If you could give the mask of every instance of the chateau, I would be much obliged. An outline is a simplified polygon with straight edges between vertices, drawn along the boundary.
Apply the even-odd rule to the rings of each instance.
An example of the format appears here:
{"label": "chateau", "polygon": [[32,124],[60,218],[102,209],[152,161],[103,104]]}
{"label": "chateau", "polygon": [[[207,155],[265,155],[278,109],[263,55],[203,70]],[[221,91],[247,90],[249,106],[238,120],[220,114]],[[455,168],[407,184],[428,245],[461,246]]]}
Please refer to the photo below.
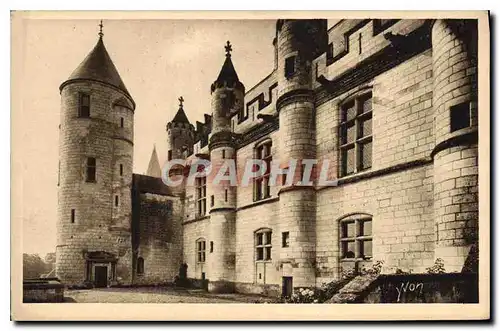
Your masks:
{"label": "chateau", "polygon": [[270,185],[269,172],[264,173],[247,186],[211,185],[210,177],[196,177],[195,185],[165,186],[155,149],[145,175],[133,174],[134,114],[136,106],[104,46],[102,32],[94,48],[60,88],[61,102],[58,221],[57,225],[56,274],[65,284],[91,284],[98,286],[154,284],[173,281],[182,265],[187,263],[187,278],[207,280],[209,291],[272,294],[289,293],[293,287],[313,287],[340,277],[343,270],[366,267],[383,260],[382,274],[399,270],[423,273],[440,257],[447,272],[461,272],[478,249],[478,167],[477,20],[381,19],[343,19],[328,30],[327,20],[281,20],[276,21],[275,53],[273,70],[255,86],[247,88],[232,62],[229,41],[222,67],[206,95],[212,101],[203,122],[191,123],[181,101],[177,114],[166,126],[167,160],[184,159],[188,165],[201,159],[210,161],[216,167],[227,159],[235,159],[237,169],[250,158],[287,164],[287,159],[329,161],[329,178],[338,178],[337,186],[309,186],[287,185],[286,176],[301,177],[303,166],[282,176],[277,185]]}

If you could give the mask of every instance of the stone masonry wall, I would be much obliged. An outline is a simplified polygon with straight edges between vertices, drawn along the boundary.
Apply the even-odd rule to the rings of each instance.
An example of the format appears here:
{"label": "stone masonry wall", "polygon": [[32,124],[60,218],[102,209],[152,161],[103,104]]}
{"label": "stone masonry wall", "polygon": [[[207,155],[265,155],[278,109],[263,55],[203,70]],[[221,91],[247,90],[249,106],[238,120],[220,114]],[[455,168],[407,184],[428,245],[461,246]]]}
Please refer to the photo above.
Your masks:
{"label": "stone masonry wall", "polygon": [[321,190],[317,194],[317,250],[318,283],[337,277],[339,272],[338,222],[343,216],[355,213],[365,213],[373,215],[373,261],[385,260],[385,271],[400,269],[425,270],[434,260],[435,227],[433,223],[433,170],[430,154],[434,147],[432,93],[432,51],[429,50],[376,77],[372,80],[318,107],[316,120],[317,130],[317,146],[318,160],[327,159],[330,163],[328,179],[338,178],[339,136],[340,108],[343,102],[351,97],[371,92],[373,113],[372,124],[372,167],[366,173],[399,166],[409,162],[419,161],[422,165],[406,170]]}
{"label": "stone masonry wall", "polygon": [[[478,124],[477,103],[477,28],[475,20],[436,20],[432,29],[434,81],[435,94],[433,99],[435,114],[434,124],[436,145],[453,142],[459,139],[464,140],[460,145],[438,150],[434,160],[435,172],[435,212],[437,227],[437,244],[436,255],[444,260],[445,266],[449,271],[461,271],[472,244],[477,242],[478,214],[478,152],[477,141],[467,137],[477,137]],[[469,125],[452,131],[452,107],[457,107],[460,112],[469,119]]]}
{"label": "stone masonry wall", "polygon": [[[112,108],[116,101],[123,99],[130,104],[130,100],[120,91],[107,85],[95,82],[75,82],[65,86],[61,92],[60,161],[60,175],[56,254],[57,256],[56,274],[65,284],[81,284],[85,279],[84,251],[104,251],[114,254],[118,259],[116,271],[117,280],[124,283],[131,282],[131,267],[132,263],[131,250],[130,222],[127,218],[130,213],[130,195],[122,192],[130,192],[132,172],[132,144],[127,142],[133,140],[133,112],[129,109]],[[90,118],[78,118],[78,95],[79,91],[90,94]],[[95,157],[97,162],[96,166],[96,182],[90,183],[85,181],[87,157]],[[113,190],[118,190],[123,198],[120,210],[115,210]],[[123,162],[124,166],[123,178],[118,179],[115,172],[117,168],[116,162]],[[71,209],[75,209],[75,223],[71,222]],[[119,117],[124,117],[124,129],[120,128]],[[124,139],[119,142],[113,138],[118,135]]]}
{"label": "stone masonry wall", "polygon": [[144,259],[144,274],[137,274],[135,284],[154,284],[173,281],[175,277],[178,273],[179,267],[182,262],[182,232],[181,217],[182,207],[180,199],[175,197],[170,197],[148,193],[140,194],[140,211],[138,256]]}

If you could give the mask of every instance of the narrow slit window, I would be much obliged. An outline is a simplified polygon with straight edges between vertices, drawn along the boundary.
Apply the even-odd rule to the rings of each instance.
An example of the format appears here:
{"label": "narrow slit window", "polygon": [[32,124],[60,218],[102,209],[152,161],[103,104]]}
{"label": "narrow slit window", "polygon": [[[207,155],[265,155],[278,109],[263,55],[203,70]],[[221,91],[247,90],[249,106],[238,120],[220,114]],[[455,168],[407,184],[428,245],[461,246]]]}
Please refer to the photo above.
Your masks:
{"label": "narrow slit window", "polygon": [[115,195],[115,207],[118,207],[119,203],[119,196],[117,195]]}
{"label": "narrow slit window", "polygon": [[79,95],[79,99],[78,116],[81,117],[86,118],[90,117],[90,95],[85,93],[80,93]]}
{"label": "narrow slit window", "polygon": [[122,116],[120,119],[120,127],[123,128],[124,126],[124,119]]}
{"label": "narrow slit window", "polygon": [[282,235],[282,247],[284,248],[289,247],[289,232],[283,232]]}
{"label": "narrow slit window", "polygon": [[295,62],[296,58],[295,56],[291,56],[285,60],[285,77],[289,78],[290,77],[295,73]]}
{"label": "narrow slit window", "polygon": [[120,164],[120,176],[123,176],[123,164]]}
{"label": "narrow slit window", "polygon": [[95,182],[96,180],[96,158],[92,157],[88,157],[87,159],[86,176],[86,181],[89,182]]}
{"label": "narrow slit window", "polygon": [[71,223],[75,223],[75,215],[76,217],[75,213],[76,215],[75,209],[71,209]]}

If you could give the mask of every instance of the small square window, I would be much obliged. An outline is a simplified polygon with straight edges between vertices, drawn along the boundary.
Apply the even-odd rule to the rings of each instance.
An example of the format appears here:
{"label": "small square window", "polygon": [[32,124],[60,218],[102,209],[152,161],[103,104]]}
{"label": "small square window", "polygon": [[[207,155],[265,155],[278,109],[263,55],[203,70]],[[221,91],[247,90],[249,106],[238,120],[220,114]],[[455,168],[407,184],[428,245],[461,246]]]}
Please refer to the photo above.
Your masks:
{"label": "small square window", "polygon": [[289,232],[283,232],[282,235],[282,247],[289,247]]}
{"label": "small square window", "polygon": [[470,126],[470,102],[465,102],[467,103],[463,103],[450,107],[450,133]]}

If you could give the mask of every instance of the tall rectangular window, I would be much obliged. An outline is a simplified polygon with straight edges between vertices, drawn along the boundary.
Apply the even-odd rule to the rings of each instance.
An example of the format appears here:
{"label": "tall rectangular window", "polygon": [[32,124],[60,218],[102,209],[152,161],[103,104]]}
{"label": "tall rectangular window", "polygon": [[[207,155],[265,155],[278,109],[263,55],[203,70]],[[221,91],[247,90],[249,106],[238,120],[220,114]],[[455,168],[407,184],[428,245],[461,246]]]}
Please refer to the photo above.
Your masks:
{"label": "tall rectangular window", "polygon": [[123,164],[120,164],[120,176],[123,176]]}
{"label": "tall rectangular window", "polygon": [[123,128],[124,126],[124,119],[122,116],[120,119],[120,127]]}
{"label": "tall rectangular window", "polygon": [[172,159],[172,150],[169,150],[168,153],[168,161],[171,161]]}
{"label": "tall rectangular window", "polygon": [[199,240],[196,242],[197,254],[197,262],[200,263],[204,263],[206,260],[206,241],[204,240]]}
{"label": "tall rectangular window", "polygon": [[199,217],[204,216],[206,213],[206,177],[197,177],[196,180],[196,194],[197,216]]}
{"label": "tall rectangular window", "polygon": [[75,213],[76,215],[75,209],[71,209],[71,223],[75,223],[75,217],[76,219]]}
{"label": "tall rectangular window", "polygon": [[269,229],[259,230],[255,235],[256,237],[255,245],[256,251],[256,261],[271,261],[272,239],[272,231]]}
{"label": "tall rectangular window", "polygon": [[119,196],[117,195],[115,195],[115,207],[118,207],[119,203]]}
{"label": "tall rectangular window", "polygon": [[371,168],[372,164],[372,98],[371,94],[366,94],[349,101],[341,106],[340,141],[340,176],[345,176]]}
{"label": "tall rectangular window", "polygon": [[289,233],[288,231],[286,232],[282,232],[282,247],[284,248],[289,247]]}
{"label": "tall rectangular window", "polygon": [[95,182],[96,180],[96,158],[92,157],[88,157],[87,159],[86,174],[86,181],[89,182]]}
{"label": "tall rectangular window", "polygon": [[79,93],[79,99],[78,116],[81,117],[86,117],[86,118],[90,117],[90,95],[85,93]]}
{"label": "tall rectangular window", "polygon": [[269,181],[271,166],[272,159],[271,150],[271,142],[267,142],[258,146],[255,151],[255,155],[256,159],[262,160],[266,165],[266,171],[261,173],[259,176],[254,179],[254,200],[256,201],[270,197],[270,188]]}

